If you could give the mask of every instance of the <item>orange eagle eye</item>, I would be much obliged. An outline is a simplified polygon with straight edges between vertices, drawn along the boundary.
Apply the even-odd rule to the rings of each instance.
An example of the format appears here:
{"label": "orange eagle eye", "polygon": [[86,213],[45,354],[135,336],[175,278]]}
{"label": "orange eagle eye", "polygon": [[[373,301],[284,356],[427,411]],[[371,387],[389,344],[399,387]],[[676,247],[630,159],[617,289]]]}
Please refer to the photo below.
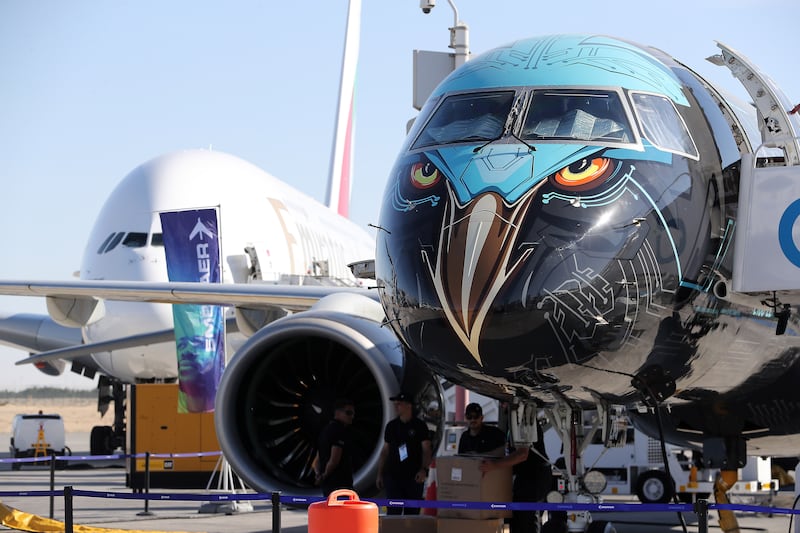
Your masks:
{"label": "orange eagle eye", "polygon": [[595,158],[584,158],[577,161],[562,169],[556,173],[554,179],[560,186],[568,188],[582,188],[588,184],[597,185],[593,182],[601,181],[607,178],[613,168],[610,159],[603,157],[597,157]]}
{"label": "orange eagle eye", "polygon": [[412,166],[410,178],[413,185],[420,189],[427,189],[437,184],[441,177],[441,175],[437,168],[430,162],[426,162],[422,163],[417,163]]}

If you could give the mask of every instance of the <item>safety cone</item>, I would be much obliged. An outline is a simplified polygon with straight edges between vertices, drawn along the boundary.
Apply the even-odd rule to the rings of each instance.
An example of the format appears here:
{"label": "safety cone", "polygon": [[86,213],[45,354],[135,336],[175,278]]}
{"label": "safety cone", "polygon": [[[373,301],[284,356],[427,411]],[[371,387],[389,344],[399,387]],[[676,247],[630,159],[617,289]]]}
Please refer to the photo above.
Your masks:
{"label": "safety cone", "polygon": [[[430,465],[427,481],[428,485],[425,494],[425,500],[435,501],[437,499],[436,476],[435,461],[432,461]],[[437,515],[437,508],[423,508],[423,514],[433,516]]]}
{"label": "safety cone", "polygon": [[698,486],[697,479],[697,475],[698,471],[696,466],[692,465],[690,469],[689,479],[687,485],[687,486],[691,488],[697,488]]}

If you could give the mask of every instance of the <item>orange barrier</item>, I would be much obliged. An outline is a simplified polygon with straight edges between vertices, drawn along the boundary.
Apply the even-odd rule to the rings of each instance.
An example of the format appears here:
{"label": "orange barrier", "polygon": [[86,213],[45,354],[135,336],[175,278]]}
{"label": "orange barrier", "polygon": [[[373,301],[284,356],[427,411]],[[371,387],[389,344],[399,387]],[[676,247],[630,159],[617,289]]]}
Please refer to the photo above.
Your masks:
{"label": "orange barrier", "polygon": [[[379,527],[379,515],[378,506],[372,502],[361,501],[354,491],[347,489],[334,490],[329,496],[328,499],[311,504],[308,509],[308,533],[378,533]],[[340,496],[345,496],[350,499],[339,499]]]}

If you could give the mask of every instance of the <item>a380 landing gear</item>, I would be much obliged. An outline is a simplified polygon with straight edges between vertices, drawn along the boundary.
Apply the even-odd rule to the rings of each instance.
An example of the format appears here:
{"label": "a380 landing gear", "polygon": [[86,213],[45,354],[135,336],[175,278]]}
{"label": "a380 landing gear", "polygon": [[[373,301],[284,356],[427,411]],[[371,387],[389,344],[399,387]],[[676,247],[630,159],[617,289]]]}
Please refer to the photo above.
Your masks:
{"label": "a380 landing gear", "polygon": [[125,405],[126,391],[125,385],[119,381],[101,375],[98,384],[98,412],[104,415],[113,401],[114,406],[114,421],[112,426],[96,426],[92,428],[90,436],[90,455],[108,455],[113,453],[115,449],[121,448],[124,454],[126,443]]}

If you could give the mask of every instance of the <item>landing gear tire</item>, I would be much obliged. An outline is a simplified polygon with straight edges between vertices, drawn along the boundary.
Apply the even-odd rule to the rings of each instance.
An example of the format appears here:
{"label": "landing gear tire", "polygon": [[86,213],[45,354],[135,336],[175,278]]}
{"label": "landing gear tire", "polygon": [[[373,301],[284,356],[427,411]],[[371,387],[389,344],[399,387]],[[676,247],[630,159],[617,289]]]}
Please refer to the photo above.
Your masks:
{"label": "landing gear tire", "polygon": [[96,426],[92,428],[90,436],[90,455],[110,455],[113,451],[113,447],[112,443],[113,439],[113,429],[109,426]]}
{"label": "landing gear tire", "polygon": [[637,496],[642,503],[668,503],[672,498],[674,494],[674,488],[665,472],[658,470],[650,470],[640,475],[637,482],[636,492]]}
{"label": "landing gear tire", "polygon": [[605,521],[599,520],[601,521],[593,521],[587,529],[586,533],[616,533],[616,530],[611,522]]}

